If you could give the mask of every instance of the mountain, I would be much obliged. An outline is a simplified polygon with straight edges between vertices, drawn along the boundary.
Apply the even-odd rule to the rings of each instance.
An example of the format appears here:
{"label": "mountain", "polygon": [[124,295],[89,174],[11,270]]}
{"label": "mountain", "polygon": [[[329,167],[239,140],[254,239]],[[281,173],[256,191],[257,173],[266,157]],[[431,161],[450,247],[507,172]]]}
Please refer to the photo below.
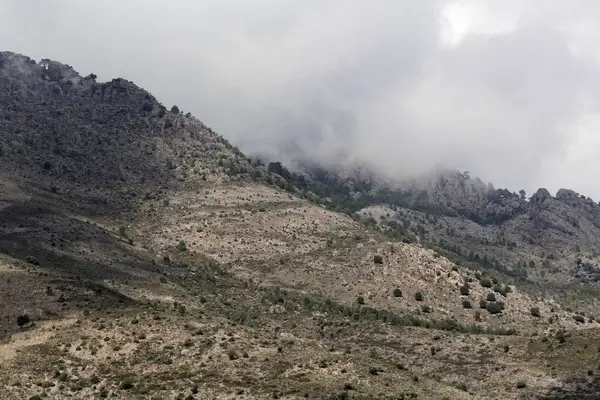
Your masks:
{"label": "mountain", "polygon": [[[528,200],[504,191],[496,191],[463,174],[453,173],[432,181],[393,184],[373,173],[309,166],[293,171],[275,160],[266,164],[249,158],[189,113],[165,107],[149,93],[122,78],[102,83],[92,74],[83,77],[70,66],[52,60],[35,61],[23,55],[0,52],[0,292],[0,381],[4,398],[221,398],[492,399],[523,398],[592,398],[598,390],[596,348],[599,334],[594,315],[580,307],[596,305],[592,252],[595,245],[597,204],[563,190],[553,197],[542,190]],[[541,251],[558,271],[554,280],[541,276]],[[527,261],[527,277],[514,273],[513,260]],[[560,293],[566,283],[579,285],[579,292]]]}

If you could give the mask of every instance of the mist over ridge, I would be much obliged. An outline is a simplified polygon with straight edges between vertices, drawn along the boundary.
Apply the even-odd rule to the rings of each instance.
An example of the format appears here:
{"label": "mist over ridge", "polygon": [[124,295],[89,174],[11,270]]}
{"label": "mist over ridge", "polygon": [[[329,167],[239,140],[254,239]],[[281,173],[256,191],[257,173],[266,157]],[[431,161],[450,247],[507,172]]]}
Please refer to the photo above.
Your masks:
{"label": "mist over ridge", "polygon": [[132,2],[107,1],[84,4],[71,0],[55,0],[31,6],[14,0],[0,3],[0,47],[40,59],[46,57],[71,63],[81,74],[96,73],[102,81],[122,76],[149,90],[169,108],[173,103],[197,116],[249,154],[258,154],[289,163],[299,160],[370,167],[399,178],[420,176],[439,166],[471,171],[472,175],[514,191],[525,188],[529,196],[541,186],[554,193],[563,186],[600,199],[595,177],[599,168],[594,158],[600,148],[597,136],[599,79],[596,18],[600,5],[588,0],[537,2],[428,1],[405,3],[382,1],[367,7],[361,1],[287,2],[264,0],[251,4],[230,0],[221,2],[149,1],[142,7]]}

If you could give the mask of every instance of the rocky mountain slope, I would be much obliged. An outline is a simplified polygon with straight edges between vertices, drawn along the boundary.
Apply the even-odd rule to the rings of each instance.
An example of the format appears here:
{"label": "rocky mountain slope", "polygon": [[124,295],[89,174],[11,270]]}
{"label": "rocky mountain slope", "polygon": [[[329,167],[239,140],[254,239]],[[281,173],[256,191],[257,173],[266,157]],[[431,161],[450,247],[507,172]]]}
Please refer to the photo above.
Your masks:
{"label": "rocky mountain slope", "polygon": [[[596,395],[598,325],[592,315],[563,307],[560,300],[543,293],[535,295],[494,268],[481,268],[444,257],[442,248],[433,250],[420,232],[383,232],[381,226],[332,210],[374,212],[378,192],[356,181],[349,190],[348,185],[289,172],[282,164],[253,162],[196,118],[173,107],[169,111],[148,93],[122,78],[99,84],[91,74],[84,78],[67,65],[45,59],[38,63],[23,55],[0,52],[0,304],[0,382],[3,398],[199,398],[349,398],[430,399],[583,398]],[[402,213],[439,224],[452,219],[483,231],[494,228],[461,216],[458,205],[453,216],[394,204],[397,191],[387,190],[386,219],[399,219]],[[539,202],[539,218],[559,226],[580,199],[548,199]],[[503,224],[527,217],[532,201]],[[593,222],[570,230],[577,236]],[[557,221],[553,207],[565,208]],[[589,204],[590,219],[596,206]]]}

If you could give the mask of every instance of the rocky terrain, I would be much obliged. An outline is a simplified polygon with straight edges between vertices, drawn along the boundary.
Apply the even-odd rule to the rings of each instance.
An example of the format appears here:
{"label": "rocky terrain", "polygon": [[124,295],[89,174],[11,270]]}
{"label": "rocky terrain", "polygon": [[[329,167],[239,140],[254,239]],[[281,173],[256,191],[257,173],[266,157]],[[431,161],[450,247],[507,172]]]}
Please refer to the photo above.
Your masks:
{"label": "rocky terrain", "polygon": [[[594,254],[597,204],[562,190],[555,198],[541,191],[528,201],[505,193],[505,198],[481,197],[479,189],[465,189],[462,196],[454,195],[457,176],[444,184],[454,190],[440,191],[438,183],[424,188],[381,189],[355,179],[339,183],[326,174],[292,173],[276,161],[267,165],[251,160],[197,119],[175,107],[165,108],[151,95],[123,78],[100,84],[92,73],[84,78],[66,64],[0,52],[0,305],[0,387],[2,398],[225,399],[231,398],[406,399],[590,399],[598,397],[598,325],[594,317]],[[560,284],[577,283],[586,294],[571,291],[560,296]],[[526,262],[527,277],[512,273],[516,260]],[[545,259],[558,271],[541,275]],[[541,291],[539,282],[555,282],[552,290]]]}

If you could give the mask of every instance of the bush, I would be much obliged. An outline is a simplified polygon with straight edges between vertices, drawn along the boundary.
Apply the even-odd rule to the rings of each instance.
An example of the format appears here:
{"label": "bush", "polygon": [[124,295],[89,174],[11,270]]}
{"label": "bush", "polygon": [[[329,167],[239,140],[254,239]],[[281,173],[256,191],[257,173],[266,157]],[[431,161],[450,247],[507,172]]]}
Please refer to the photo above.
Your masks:
{"label": "bush", "polygon": [[532,307],[530,310],[531,315],[535,317],[541,317],[540,311],[538,307]]}
{"label": "bush", "polygon": [[171,112],[175,114],[179,114],[180,112],[179,108],[175,105],[173,105],[171,109]]}
{"label": "bush", "polygon": [[470,309],[472,308],[472,305],[470,301],[468,300],[463,300],[462,304],[463,306],[463,308]]}
{"label": "bush", "polygon": [[527,386],[525,382],[523,381],[518,381],[516,385],[517,388],[520,389],[525,388]]}
{"label": "bush", "polygon": [[17,324],[18,326],[22,326],[30,322],[30,319],[28,315],[26,314],[22,314],[17,317]]}
{"label": "bush", "polygon": [[363,296],[358,296],[357,301],[358,304],[363,305],[365,304],[365,301]]}
{"label": "bush", "polygon": [[501,313],[503,308],[502,307],[500,304],[493,302],[488,302],[486,306],[487,311],[491,314],[496,314]]}
{"label": "bush", "polygon": [[460,291],[461,295],[466,296],[470,295],[469,294],[469,289],[468,285],[464,284],[466,285],[464,285],[460,287]]}
{"label": "bush", "polygon": [[178,243],[177,250],[182,251],[180,252],[185,252],[187,249],[186,243],[182,240]]}
{"label": "bush", "polygon": [[581,315],[577,315],[573,316],[573,318],[576,322],[581,323],[585,323],[585,318]]}
{"label": "bush", "polygon": [[490,302],[495,302],[496,300],[495,294],[493,293],[488,293],[487,297],[486,298],[487,301]]}
{"label": "bush", "polygon": [[481,279],[480,283],[482,287],[491,288],[492,286],[492,281],[490,279],[486,278],[482,279]]}
{"label": "bush", "polygon": [[26,262],[30,264],[35,266],[39,266],[39,261],[36,257],[32,256],[27,256],[26,258]]}
{"label": "bush", "polygon": [[480,308],[482,309],[486,309],[487,307],[487,301],[485,299],[481,299],[479,303]]}
{"label": "bush", "polygon": [[126,390],[133,388],[134,385],[132,380],[130,378],[126,378],[121,382],[120,387],[121,389]]}
{"label": "bush", "polygon": [[422,305],[421,308],[421,312],[425,313],[429,313],[433,312],[433,310],[430,306],[426,305]]}
{"label": "bush", "polygon": [[397,288],[394,289],[393,294],[394,297],[402,297],[402,293],[401,289],[397,287]]}
{"label": "bush", "polygon": [[375,255],[373,259],[374,263],[377,264],[383,264],[383,259],[381,255]]}
{"label": "bush", "polygon": [[424,299],[424,297],[422,293],[420,292],[416,292],[415,295],[415,300],[418,301],[423,301]]}

